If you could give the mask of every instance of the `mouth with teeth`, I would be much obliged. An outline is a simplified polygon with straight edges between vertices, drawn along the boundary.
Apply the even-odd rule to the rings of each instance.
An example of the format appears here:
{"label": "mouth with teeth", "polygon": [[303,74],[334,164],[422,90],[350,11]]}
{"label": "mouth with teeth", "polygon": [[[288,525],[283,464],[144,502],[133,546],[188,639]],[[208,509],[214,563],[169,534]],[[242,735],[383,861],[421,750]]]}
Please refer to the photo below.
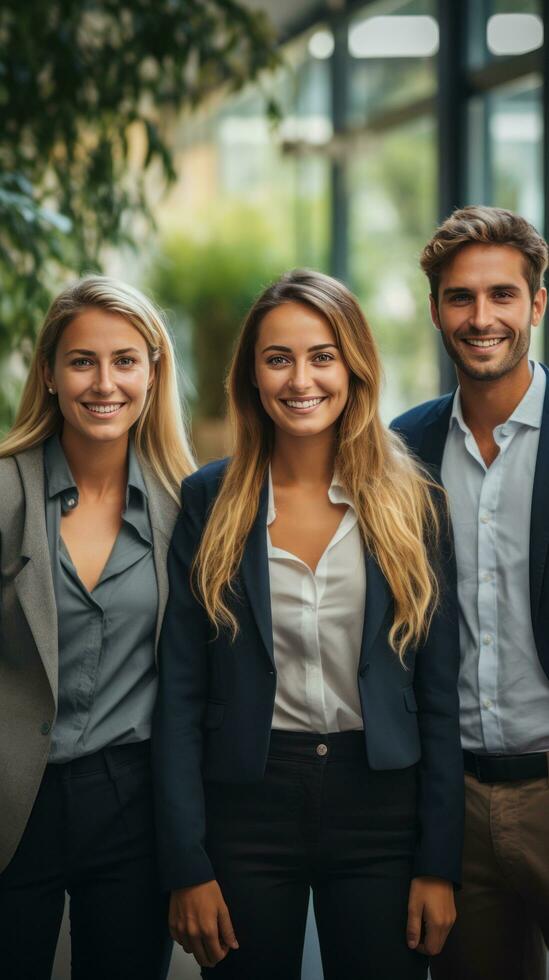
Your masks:
{"label": "mouth with teeth", "polygon": [[125,403],[120,403],[81,403],[88,412],[95,417],[105,419],[110,419],[117,415],[125,405]]}
{"label": "mouth with teeth", "polygon": [[326,396],[321,397],[286,399],[281,399],[282,404],[292,412],[302,414],[308,413],[313,411],[324,401]]}
{"label": "mouth with teeth", "polygon": [[482,350],[491,349],[498,346],[506,340],[506,337],[489,337],[487,338],[462,338],[464,343],[477,349]]}

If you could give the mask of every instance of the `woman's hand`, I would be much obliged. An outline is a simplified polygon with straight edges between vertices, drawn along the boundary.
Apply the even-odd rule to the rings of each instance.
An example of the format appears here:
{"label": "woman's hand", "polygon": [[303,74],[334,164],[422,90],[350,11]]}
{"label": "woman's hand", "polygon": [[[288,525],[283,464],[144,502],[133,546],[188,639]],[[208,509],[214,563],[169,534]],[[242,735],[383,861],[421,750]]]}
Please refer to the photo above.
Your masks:
{"label": "woman's hand", "polygon": [[442,950],[448,934],[456,919],[453,885],[449,881],[435,877],[424,877],[412,878],[409,895],[406,937],[409,948],[430,956],[437,955]]}
{"label": "woman's hand", "polygon": [[238,943],[235,936],[229,913],[217,881],[213,880],[205,883],[172,891],[169,908],[169,927],[172,938],[183,946],[186,952],[193,954],[200,966],[213,967],[228,954],[229,949],[238,949]]}

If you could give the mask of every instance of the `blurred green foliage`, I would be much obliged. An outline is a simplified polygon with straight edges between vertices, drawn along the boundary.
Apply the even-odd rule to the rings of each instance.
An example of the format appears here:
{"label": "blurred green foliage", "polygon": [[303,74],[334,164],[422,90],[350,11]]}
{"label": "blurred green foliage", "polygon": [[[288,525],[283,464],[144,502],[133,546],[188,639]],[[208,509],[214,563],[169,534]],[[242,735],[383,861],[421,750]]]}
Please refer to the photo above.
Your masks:
{"label": "blurred green foliage", "polygon": [[[8,350],[25,349],[24,338],[31,338],[48,304],[49,297],[68,270],[78,273],[100,267],[102,247],[132,241],[132,219],[137,215],[150,219],[143,178],[150,169],[167,183],[175,177],[167,131],[174,112],[195,107],[220,83],[233,90],[279,62],[272,33],[265,16],[247,9],[236,0],[5,0],[0,7],[0,308],[0,377]],[[7,417],[6,391],[2,385],[0,421]]]}
{"label": "blurred green foliage", "polygon": [[196,391],[194,415],[204,418],[222,418],[225,413],[225,378],[234,343],[240,324],[259,292],[286,269],[291,262],[287,247],[256,210],[237,205],[225,211],[219,210],[205,232],[205,222],[196,222],[202,236],[174,235],[166,239],[151,268],[149,284],[156,300],[176,318],[178,332],[187,329],[190,333],[190,345],[180,340],[181,347],[189,347]]}

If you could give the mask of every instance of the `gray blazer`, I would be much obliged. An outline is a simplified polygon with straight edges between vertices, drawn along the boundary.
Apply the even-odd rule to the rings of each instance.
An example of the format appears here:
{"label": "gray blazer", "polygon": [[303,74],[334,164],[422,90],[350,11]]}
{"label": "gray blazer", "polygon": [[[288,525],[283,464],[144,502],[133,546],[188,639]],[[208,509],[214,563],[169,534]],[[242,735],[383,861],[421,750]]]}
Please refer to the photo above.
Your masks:
{"label": "gray blazer", "polygon": [[[51,733],[57,710],[58,665],[57,617],[45,521],[43,451],[41,446],[0,460],[0,873],[9,863],[21,838],[37,794],[48,758]],[[156,632],[157,645],[168,592],[166,564],[168,546],[178,511],[177,505],[150,470],[143,465],[142,470],[148,494],[159,599]]]}

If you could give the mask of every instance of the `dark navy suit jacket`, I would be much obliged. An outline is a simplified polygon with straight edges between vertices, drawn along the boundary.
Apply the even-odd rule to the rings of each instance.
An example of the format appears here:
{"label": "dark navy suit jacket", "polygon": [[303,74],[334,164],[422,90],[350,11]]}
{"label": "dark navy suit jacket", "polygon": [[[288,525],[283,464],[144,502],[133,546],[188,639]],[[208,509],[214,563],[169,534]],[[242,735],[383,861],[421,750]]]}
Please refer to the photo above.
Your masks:
{"label": "dark navy suit jacket", "polygon": [[[190,570],[211,504],[216,496],[226,462],[209,464],[182,483],[182,510],[176,525],[168,561],[170,593],[160,644],[158,697],[153,730],[153,763],[160,862],[164,888],[173,889],[210,880],[216,876],[205,850],[205,816],[203,781],[246,782],[261,780],[266,765],[276,688],[276,666],[274,662],[266,531],[267,485],[263,487],[258,515],[248,537],[232,600],[240,630],[234,643],[224,630],[216,637],[190,585]],[[401,769],[419,762],[419,834],[413,875],[433,875],[458,882],[460,876],[463,809],[462,757],[459,739],[457,683],[459,656],[454,563],[442,520],[443,538],[438,556],[442,597],[425,645],[407,655],[407,670],[389,646],[388,634],[393,618],[393,604],[388,585],[372,555],[366,557],[367,584],[363,636],[357,679],[362,708],[368,762],[373,769]]]}
{"label": "dark navy suit jacket", "polygon": [[[547,380],[533,487],[529,545],[530,553],[530,598],[531,614],[534,636],[539,659],[545,673],[549,679],[549,570],[547,561],[549,541],[549,370],[542,364]],[[390,426],[402,435],[409,448],[424,462],[441,467],[442,459],[452,410],[453,394],[449,394],[425,403],[411,410],[394,420]]]}

